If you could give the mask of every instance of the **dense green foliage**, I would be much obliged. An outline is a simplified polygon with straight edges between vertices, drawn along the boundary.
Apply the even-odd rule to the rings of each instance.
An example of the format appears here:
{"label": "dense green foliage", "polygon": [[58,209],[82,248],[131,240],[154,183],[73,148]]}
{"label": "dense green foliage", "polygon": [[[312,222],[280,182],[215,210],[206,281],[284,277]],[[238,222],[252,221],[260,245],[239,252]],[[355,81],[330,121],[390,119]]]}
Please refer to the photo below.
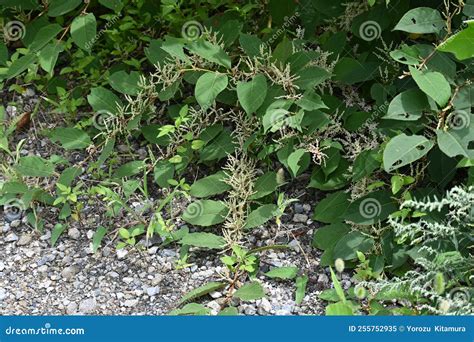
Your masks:
{"label": "dense green foliage", "polygon": [[[138,223],[130,227],[99,227],[92,241],[96,251],[108,230],[117,231],[117,248],[133,248],[140,237],[159,235],[165,244],[181,244],[181,257],[176,267],[186,267],[190,247],[225,251],[222,261],[232,275],[227,282],[212,282],[188,294],[175,314],[208,314],[206,307],[190,302],[226,286],[230,297],[253,301],[266,295],[257,279],[259,253],[279,246],[250,250],[240,243],[249,230],[265,224],[282,225],[281,218],[293,200],[282,189],[285,184],[300,182],[307,173],[306,191],[326,193],[314,209],[314,219],[323,225],[314,234],[313,247],[323,251],[320,265],[334,267],[338,271],[352,269],[359,286],[345,294],[332,267],[333,288],[320,296],[329,302],[327,314],[379,314],[472,313],[473,307],[466,304],[472,294],[472,248],[474,165],[474,20],[474,1],[405,1],[279,0],[255,1],[210,0],[88,0],[0,0],[4,38],[0,45],[0,80],[7,103],[31,87],[41,96],[34,108],[21,108],[22,116],[9,117],[0,105],[0,147],[5,178],[0,185],[0,202],[7,211],[25,210],[31,226],[42,231],[45,219],[36,209],[41,206],[59,208],[52,240],[53,246],[70,220],[81,220],[82,202],[77,199],[86,196],[97,206],[103,206],[111,218],[127,211]],[[40,131],[67,154],[87,150],[87,162],[75,163],[61,156],[20,156],[23,140],[14,139],[26,114],[33,123],[39,111],[50,111],[56,127]],[[289,267],[267,271],[266,277],[295,281],[296,303],[302,300],[309,277]],[[130,198],[138,193],[145,201],[158,193],[160,200],[148,202],[153,215],[137,214],[130,206]],[[190,226],[175,227],[170,204],[179,198],[190,202],[180,217]],[[123,152],[116,146],[137,141],[147,153]],[[422,279],[406,279],[421,267],[426,271]],[[85,185],[78,176],[85,173],[96,181]],[[50,180],[56,187],[43,189],[42,180]],[[400,301],[389,310],[383,303],[395,299]],[[195,173],[197,165],[208,171],[206,176]],[[234,314],[232,307],[222,314]],[[426,208],[423,203],[439,203]]]}

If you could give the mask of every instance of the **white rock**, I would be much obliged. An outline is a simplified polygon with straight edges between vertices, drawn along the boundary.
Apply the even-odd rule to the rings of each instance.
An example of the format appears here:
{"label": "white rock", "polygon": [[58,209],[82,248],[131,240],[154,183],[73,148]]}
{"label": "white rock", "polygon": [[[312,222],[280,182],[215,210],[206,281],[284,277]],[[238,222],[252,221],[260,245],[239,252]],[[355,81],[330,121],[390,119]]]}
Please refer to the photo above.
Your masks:
{"label": "white rock", "polygon": [[77,273],[79,273],[80,269],[77,266],[73,265],[74,266],[69,266],[63,269],[61,273],[62,276],[65,280],[70,281],[74,279]]}
{"label": "white rock", "polygon": [[264,311],[270,313],[272,309],[272,305],[271,304],[268,300],[267,298],[262,298],[259,304],[259,307],[263,309]]}
{"label": "white rock", "polygon": [[97,303],[95,299],[96,298],[90,298],[82,301],[81,302],[79,305],[79,312],[84,313],[90,313],[94,311],[96,309]]}
{"label": "white rock", "polygon": [[12,233],[8,234],[5,238],[5,242],[13,242],[18,240],[18,236],[14,233]]}
{"label": "white rock", "polygon": [[73,227],[68,230],[68,236],[73,239],[76,240],[78,240],[81,236],[81,235],[80,231],[76,228]]}
{"label": "white rock", "polygon": [[75,302],[71,302],[67,305],[66,309],[66,313],[69,315],[72,315],[78,312],[78,307],[76,303]]}
{"label": "white rock", "polygon": [[116,251],[116,252],[118,259],[122,259],[125,258],[125,257],[128,253],[129,252],[125,249],[120,249]]}
{"label": "white rock", "polygon": [[122,305],[126,307],[133,307],[137,305],[139,301],[138,299],[135,299],[131,300],[126,300]]}
{"label": "white rock", "polygon": [[151,297],[157,295],[160,291],[160,287],[158,286],[154,286],[156,287],[150,287],[146,288],[146,291],[147,295]]}
{"label": "white rock", "polygon": [[26,234],[21,236],[17,243],[17,246],[23,246],[28,245],[31,241],[32,239],[30,235],[26,235]]}

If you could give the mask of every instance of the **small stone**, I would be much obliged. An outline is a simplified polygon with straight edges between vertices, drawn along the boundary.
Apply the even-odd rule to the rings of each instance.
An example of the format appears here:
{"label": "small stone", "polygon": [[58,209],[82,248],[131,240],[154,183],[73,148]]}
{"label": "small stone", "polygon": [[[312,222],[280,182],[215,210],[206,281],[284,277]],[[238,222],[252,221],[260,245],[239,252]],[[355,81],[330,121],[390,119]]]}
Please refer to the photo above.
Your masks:
{"label": "small stone", "polygon": [[24,93],[25,96],[28,97],[33,97],[35,95],[35,91],[31,88],[27,88]]}
{"label": "small stone", "polygon": [[4,238],[5,242],[13,242],[18,240],[18,236],[14,233],[13,232],[9,234]]}
{"label": "small stone", "polygon": [[128,253],[129,252],[125,249],[119,249],[118,251],[117,249],[116,255],[117,253],[117,258],[120,259],[126,258],[125,257]]}
{"label": "small stone", "polygon": [[66,313],[69,315],[75,315],[73,314],[77,313],[78,307],[76,303],[75,302],[71,302],[67,305],[66,309]]}
{"label": "small stone", "polygon": [[21,220],[14,220],[10,223],[10,227],[12,228],[16,228],[20,226],[21,224]]}
{"label": "small stone", "polygon": [[162,249],[161,255],[164,257],[173,257],[173,258],[177,256],[177,255],[176,251],[169,249],[164,249],[163,251]]}
{"label": "small stone", "polygon": [[6,110],[7,114],[11,117],[15,116],[17,113],[17,108],[14,106],[8,105],[6,108]]}
{"label": "small stone", "polygon": [[295,213],[302,214],[304,211],[303,205],[302,205],[299,203],[295,203],[294,205],[294,209]]}
{"label": "small stone", "polygon": [[342,280],[341,282],[341,286],[342,286],[344,290],[348,290],[351,286],[351,281],[347,280]]}
{"label": "small stone", "polygon": [[38,268],[38,272],[43,273],[47,272],[48,268],[48,266],[46,265],[44,265]]}
{"label": "small stone", "polygon": [[134,278],[130,277],[125,277],[121,280],[127,284],[129,284],[133,282],[134,280]]}
{"label": "small stone", "polygon": [[272,305],[271,304],[267,298],[264,298],[260,301],[259,306],[259,307],[263,309],[264,311],[270,313],[272,309]]}
{"label": "small stone", "polygon": [[31,241],[32,239],[30,235],[26,235],[26,234],[21,236],[17,243],[17,246],[23,246],[28,245]]}
{"label": "small stone", "polygon": [[138,299],[135,299],[131,300],[126,300],[122,305],[126,307],[131,307],[129,308],[136,306],[138,304],[139,300]]}
{"label": "small stone", "polygon": [[329,277],[325,274],[323,273],[319,275],[318,278],[317,282],[322,284],[324,285],[328,285],[329,283]]}
{"label": "small stone", "polygon": [[311,205],[307,204],[303,204],[303,208],[304,212],[310,212],[311,210]]}
{"label": "small stone", "polygon": [[220,304],[216,301],[212,301],[208,303],[207,304],[206,306],[210,308],[212,310],[212,314],[216,315],[220,310],[221,308]]}
{"label": "small stone", "polygon": [[160,287],[158,286],[154,286],[156,287],[150,287],[146,288],[146,291],[147,295],[151,297],[157,295],[160,291]]}
{"label": "small stone", "polygon": [[63,269],[63,270],[61,273],[62,277],[66,280],[68,281],[72,281],[75,277],[78,272],[79,274],[80,268],[74,265],[73,266],[69,266]]}
{"label": "small stone", "polygon": [[308,216],[305,214],[298,214],[298,213],[293,216],[293,222],[298,223],[306,223],[307,219],[308,221]]}
{"label": "small stone", "polygon": [[255,307],[249,305],[249,306],[246,307],[244,311],[245,315],[255,315],[257,311]]}
{"label": "small stone", "polygon": [[84,313],[90,313],[94,311],[96,309],[97,303],[95,299],[96,298],[90,298],[82,301],[81,302],[79,305],[79,312]]}
{"label": "small stone", "polygon": [[81,236],[81,235],[80,231],[76,228],[72,228],[68,230],[68,235],[71,239],[78,240]]}
{"label": "small stone", "polygon": [[114,271],[110,271],[112,272],[107,273],[108,276],[112,278],[118,278],[119,276],[120,275],[116,272]]}
{"label": "small stone", "polygon": [[0,289],[0,301],[4,300],[6,298],[7,294],[5,289],[1,288]]}
{"label": "small stone", "polygon": [[284,305],[274,313],[278,316],[286,316],[291,315],[291,314],[294,309],[294,307],[290,305]]}
{"label": "small stone", "polygon": [[109,256],[111,253],[111,249],[108,247],[104,247],[102,250],[102,255],[105,257]]}
{"label": "small stone", "polygon": [[158,247],[156,246],[152,246],[154,247],[150,247],[148,250],[148,254],[150,255],[153,255],[157,253],[158,249]]}
{"label": "small stone", "polygon": [[297,251],[301,248],[300,247],[297,240],[295,239],[294,239],[288,243],[288,247],[294,250],[298,250]]}
{"label": "small stone", "polygon": [[0,261],[0,272],[4,270],[5,268],[5,266],[4,262]]}
{"label": "small stone", "polygon": [[217,299],[223,296],[223,294],[222,293],[217,291],[214,291],[210,293],[210,295],[213,299]]}

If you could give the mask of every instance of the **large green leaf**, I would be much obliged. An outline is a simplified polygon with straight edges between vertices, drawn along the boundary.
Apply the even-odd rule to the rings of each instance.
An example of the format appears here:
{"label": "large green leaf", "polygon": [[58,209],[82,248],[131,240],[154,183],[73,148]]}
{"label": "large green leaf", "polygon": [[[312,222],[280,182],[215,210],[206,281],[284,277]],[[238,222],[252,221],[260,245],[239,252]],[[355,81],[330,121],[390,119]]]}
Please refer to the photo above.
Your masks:
{"label": "large green leaf", "polygon": [[218,201],[208,200],[200,200],[190,204],[184,212],[182,216],[183,220],[191,224],[201,226],[210,226],[224,222],[226,215],[227,217],[228,209],[223,202]]}
{"label": "large green leaf", "polygon": [[122,70],[114,73],[109,77],[109,83],[113,89],[121,93],[134,96],[138,94],[140,88],[139,87],[140,73],[136,71],[132,71],[131,73],[126,73],[128,72]]}
{"label": "large green leaf", "polygon": [[198,233],[190,233],[185,235],[181,240],[181,244],[190,246],[197,247],[212,249],[223,249],[227,243],[223,237],[210,233],[206,233],[200,232]]}
{"label": "large green leaf", "polygon": [[253,200],[261,198],[266,196],[270,194],[276,190],[279,185],[277,179],[277,173],[273,171],[266,173],[258,178],[255,182],[253,190],[254,190],[254,194],[249,197]]}
{"label": "large green leaf", "polygon": [[129,177],[137,174],[141,172],[145,166],[145,165],[144,161],[140,160],[135,160],[137,161],[131,161],[126,163],[122,165],[114,172],[113,177],[116,178],[120,178]]}
{"label": "large green leaf", "polygon": [[88,14],[79,16],[74,19],[71,25],[71,35],[74,43],[79,47],[84,50],[90,50],[93,44],[96,37],[97,31],[97,26],[96,19],[93,13]]}
{"label": "large green leaf", "polygon": [[202,108],[206,109],[210,107],[218,95],[227,87],[228,83],[228,79],[227,75],[214,72],[207,72],[201,76],[198,80],[196,84],[195,91],[195,96],[197,101]]}
{"label": "large green leaf", "polygon": [[299,87],[304,90],[309,90],[313,89],[317,85],[318,85],[330,78],[331,74],[326,70],[320,67],[316,66],[311,66],[298,71],[295,76],[299,78],[293,83]]}
{"label": "large green leaf", "polygon": [[121,106],[122,104],[121,100],[111,91],[105,88],[101,87],[91,88],[91,92],[87,98],[89,103],[96,112],[104,111],[109,113],[116,114],[118,106]]}
{"label": "large green leaf", "polygon": [[446,79],[444,75],[438,72],[428,71],[423,72],[414,67],[410,66],[409,69],[412,76],[415,81],[421,90],[433,99],[441,107],[447,104],[451,97],[451,89],[450,85]]}
{"label": "large green leaf", "polygon": [[445,22],[441,15],[439,11],[435,9],[426,7],[419,7],[409,11],[403,16],[394,29],[394,30],[398,30],[411,33],[425,34],[430,33],[437,33],[445,26]]}
{"label": "large green leaf", "polygon": [[234,297],[236,297],[242,300],[246,301],[259,299],[264,297],[265,296],[265,292],[262,286],[257,282],[253,282],[246,284],[241,287],[234,293]]}
{"label": "large green leaf", "polygon": [[248,216],[245,226],[246,229],[249,229],[254,228],[261,225],[265,223],[271,219],[275,216],[275,212],[277,208],[278,207],[274,204],[265,204],[267,205],[263,205],[256,209],[251,212]]}
{"label": "large green leaf", "polygon": [[422,136],[416,135],[408,136],[405,134],[400,134],[389,141],[384,150],[383,157],[383,164],[386,172],[391,172],[399,168],[407,165],[425,156],[434,145],[433,142]]}
{"label": "large green leaf", "polygon": [[16,170],[23,176],[39,177],[46,177],[50,176],[54,172],[54,168],[53,164],[46,160],[40,157],[36,156],[26,156],[20,158],[19,162],[16,166]]}
{"label": "large green leaf", "polygon": [[37,58],[36,54],[32,53],[29,54],[24,56],[14,61],[10,66],[6,75],[7,79],[10,79],[15,77],[22,73],[22,72],[26,70],[35,62]]}
{"label": "large green leaf", "polygon": [[39,62],[42,69],[49,73],[53,73],[54,69],[60,53],[64,50],[64,45],[66,44],[60,43],[53,43],[55,42],[49,44],[42,49],[38,55]]}
{"label": "large green leaf", "polygon": [[55,17],[60,16],[69,12],[73,10],[77,7],[82,3],[82,0],[51,0],[49,1],[48,12],[48,16],[53,17]]}
{"label": "large green leaf", "polygon": [[471,146],[474,141],[474,115],[470,114],[466,111],[453,112],[451,117],[452,127],[448,130],[437,130],[437,140],[440,150],[450,157],[463,156],[474,160],[474,148]]}
{"label": "large green leaf", "polygon": [[466,23],[468,23],[468,27],[452,36],[445,41],[437,47],[439,51],[452,52],[459,60],[463,60],[468,59],[474,57],[474,20],[471,20]]}
{"label": "large green leaf", "polygon": [[350,203],[349,200],[349,196],[345,191],[341,191],[326,195],[328,196],[319,202],[315,208],[313,218],[318,221],[326,223],[331,223],[335,222],[340,221]]}
{"label": "large green leaf", "polygon": [[57,36],[63,29],[60,25],[56,24],[52,24],[42,27],[36,34],[33,41],[28,47],[32,52],[36,52],[40,50],[47,44]]}
{"label": "large green leaf", "polygon": [[51,136],[52,141],[59,141],[64,149],[69,150],[79,149],[83,149],[87,147],[92,144],[92,142],[88,134],[81,129],[69,127],[63,128],[57,128],[52,131]]}
{"label": "large green leaf", "polygon": [[320,249],[325,250],[332,248],[337,242],[339,240],[344,236],[350,231],[350,227],[346,224],[342,223],[335,223],[330,225],[322,227],[316,230],[314,234],[312,244],[316,247]]}
{"label": "large green leaf", "polygon": [[391,192],[384,190],[380,190],[371,193],[351,203],[344,216],[345,219],[360,225],[372,225],[384,220],[392,213],[398,209],[395,202],[391,197]]}
{"label": "large green leaf", "polygon": [[271,278],[276,278],[286,280],[290,279],[294,279],[297,276],[298,272],[298,268],[296,267],[276,267],[265,273],[265,275]]}
{"label": "large green leaf", "polygon": [[267,91],[267,87],[266,76],[259,74],[254,77],[251,81],[247,82],[239,82],[237,85],[237,93],[239,101],[245,112],[249,115],[253,114],[257,110],[258,110],[263,103],[266,97]]}
{"label": "large green leaf", "polygon": [[388,109],[387,114],[382,118],[389,119],[407,121],[411,121],[418,120],[422,115],[423,111],[429,109],[429,104],[426,95],[421,91],[417,89],[411,89],[401,93],[394,98],[391,102]]}
{"label": "large green leaf", "polygon": [[202,198],[208,197],[220,194],[225,192],[231,189],[231,186],[223,181],[226,177],[225,172],[221,171],[217,173],[203,178],[193,183],[190,190],[190,194],[195,197]]}
{"label": "large green leaf", "polygon": [[358,251],[364,253],[368,251],[373,247],[374,243],[373,239],[357,231],[353,231],[342,238],[337,242],[334,248],[333,255],[334,259],[340,258],[344,260],[348,260],[355,259],[357,256],[356,252]]}
{"label": "large green leaf", "polygon": [[223,66],[230,69],[231,65],[231,61],[229,56],[225,52],[222,48],[207,41],[203,40],[198,40],[188,43],[187,48],[192,52],[209,61]]}
{"label": "large green leaf", "polygon": [[351,306],[349,304],[341,302],[336,302],[338,303],[333,303],[328,305],[325,310],[326,315],[329,316],[348,316],[353,315],[353,310]]}
{"label": "large green leaf", "polygon": [[123,0],[99,0],[99,3],[106,7],[115,11],[116,12],[118,12],[124,7]]}

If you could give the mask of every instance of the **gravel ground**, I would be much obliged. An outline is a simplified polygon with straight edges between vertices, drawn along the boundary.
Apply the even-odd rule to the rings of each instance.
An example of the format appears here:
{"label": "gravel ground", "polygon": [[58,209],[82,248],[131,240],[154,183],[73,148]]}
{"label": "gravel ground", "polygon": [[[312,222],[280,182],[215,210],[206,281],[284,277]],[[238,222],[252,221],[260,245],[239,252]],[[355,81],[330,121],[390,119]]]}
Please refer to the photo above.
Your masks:
{"label": "gravel ground", "polygon": [[[63,233],[55,247],[50,246],[50,235],[58,213],[56,208],[43,208],[42,216],[46,222],[43,235],[28,226],[25,217],[8,221],[0,211],[0,315],[60,315],[69,314],[132,315],[163,315],[176,308],[177,301],[187,292],[212,280],[217,280],[224,270],[218,253],[213,251],[191,250],[190,267],[177,270],[178,246],[158,248],[159,241],[139,249],[117,251],[111,235],[106,236],[99,251],[94,254],[91,249],[92,235],[99,225],[115,228],[129,224],[134,219],[127,215],[119,216],[113,221],[104,215],[104,205],[97,205],[97,198],[80,198],[86,204],[81,213],[80,222],[70,222],[68,231]],[[262,273],[275,266],[296,266],[309,277],[306,295],[301,305],[296,305],[294,301],[295,291],[294,281],[275,281],[262,275],[259,279],[266,291],[266,299],[242,303],[237,301],[232,304],[238,307],[240,313],[248,315],[279,315],[324,314],[324,303],[317,297],[321,291],[331,287],[327,269],[322,269],[319,265],[320,252],[310,246],[313,233],[318,226],[310,220],[312,209],[318,200],[318,194],[304,187],[308,180],[303,177],[300,185],[291,184],[285,190],[290,197],[299,199],[283,218],[283,224],[279,229],[271,223],[250,232],[244,241],[247,248],[277,244],[289,244],[290,249],[263,252],[260,259]],[[88,154],[78,152],[66,153],[48,139],[37,134],[41,129],[53,127],[54,120],[39,112],[39,117],[27,131],[16,133],[14,138],[17,142],[25,138],[25,144],[20,151],[20,155],[39,155],[47,158],[53,154],[65,156],[72,165],[80,165],[87,171],[87,164],[81,163]],[[224,300],[224,294],[217,292],[201,299],[215,314]],[[177,228],[183,224],[178,215],[186,206],[185,202],[172,203]],[[16,101],[32,106],[36,100],[32,93]],[[145,199],[135,198],[131,206],[141,211]],[[87,184],[95,184],[86,171],[80,179]],[[35,185],[47,189],[54,189],[54,184],[44,181]],[[351,284],[348,275],[343,274],[342,285],[347,289]],[[136,143],[131,148],[139,154],[147,151]],[[22,111],[10,106],[7,110],[12,117]],[[119,150],[131,147],[117,146]],[[159,198],[159,193],[152,196]]]}
{"label": "gravel ground", "polygon": [[[218,274],[224,272],[217,253],[197,251],[193,253],[192,266],[179,270],[174,267],[178,257],[176,249],[159,249],[156,245],[140,251],[136,249],[129,252],[115,250],[114,246],[106,246],[93,255],[90,244],[93,230],[73,226],[61,237],[60,241],[54,248],[50,247],[50,233],[39,235],[21,221],[6,222],[3,218],[0,240],[0,249],[2,253],[0,264],[0,315],[62,315],[66,314],[135,315],[164,315],[176,307],[176,303],[184,293],[211,280],[218,280]],[[288,241],[292,248],[283,251],[263,253],[261,258],[262,272],[273,266],[297,266],[309,274],[307,293],[302,304],[298,306],[294,303],[294,283],[290,281],[274,281],[263,276],[259,278],[267,293],[266,299],[243,303],[235,302],[240,312],[247,315],[276,315],[319,314],[323,312],[322,304],[317,297],[321,290],[330,287],[327,272],[318,266],[318,253],[308,245],[313,231],[309,230],[298,238],[305,252],[304,256],[295,240]],[[256,245],[285,242],[286,236],[266,227],[254,231],[248,238],[249,242],[258,241]],[[224,298],[224,294],[216,292],[202,301],[216,313]],[[305,223],[288,224],[289,229],[297,227],[307,227]],[[303,213],[294,215],[293,220],[299,221],[308,214]],[[268,236],[278,236],[270,240]]]}

